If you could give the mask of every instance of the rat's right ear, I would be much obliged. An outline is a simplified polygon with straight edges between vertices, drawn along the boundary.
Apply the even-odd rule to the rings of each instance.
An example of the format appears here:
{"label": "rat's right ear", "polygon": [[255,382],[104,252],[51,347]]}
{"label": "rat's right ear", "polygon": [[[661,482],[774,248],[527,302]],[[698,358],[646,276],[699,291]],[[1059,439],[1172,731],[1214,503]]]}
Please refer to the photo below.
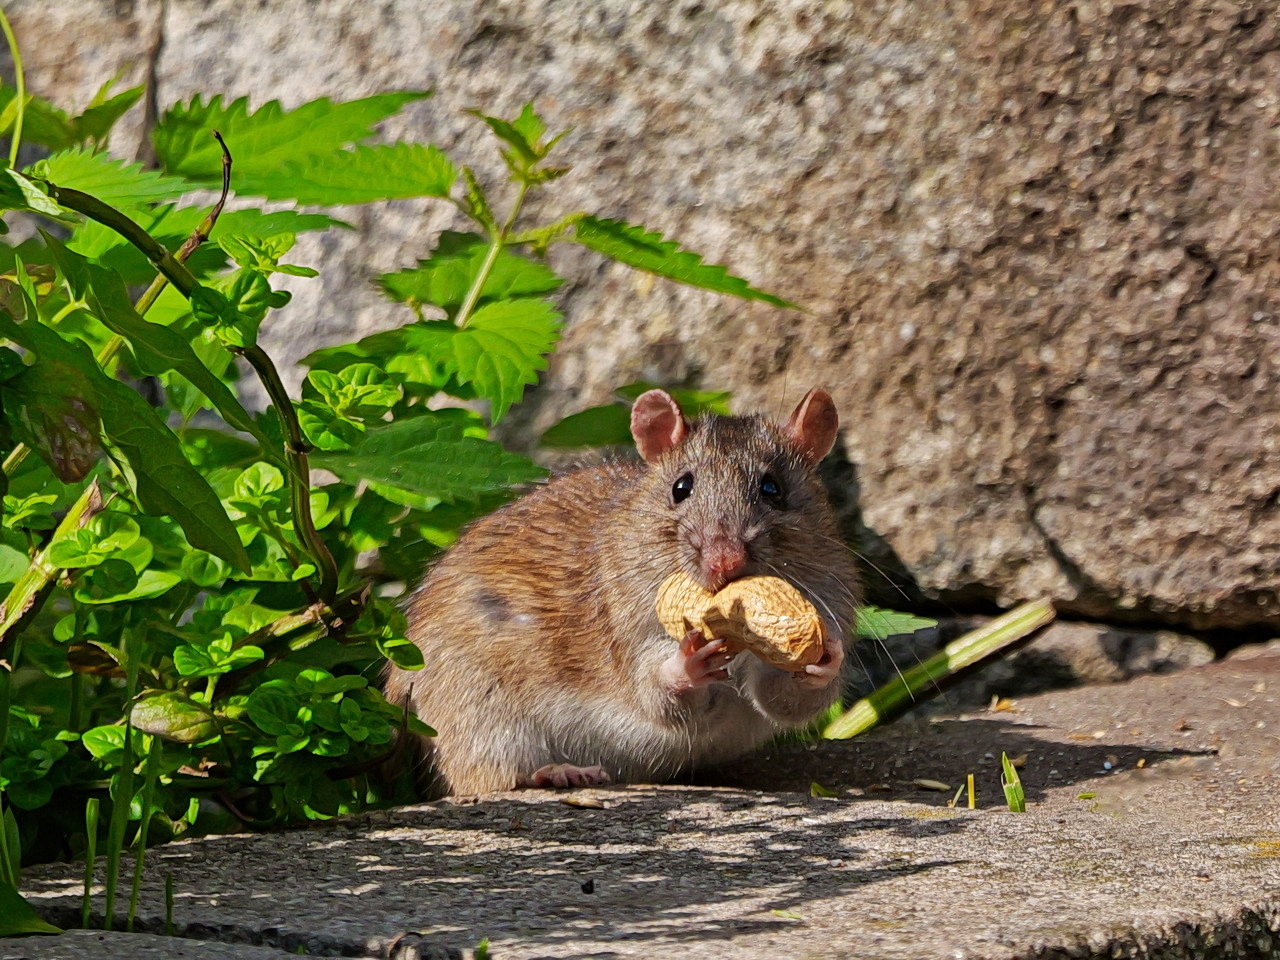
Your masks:
{"label": "rat's right ear", "polygon": [[631,411],[631,432],[639,452],[644,460],[651,463],[680,443],[687,435],[688,425],[676,401],[664,391],[656,389],[646,392],[636,399]]}

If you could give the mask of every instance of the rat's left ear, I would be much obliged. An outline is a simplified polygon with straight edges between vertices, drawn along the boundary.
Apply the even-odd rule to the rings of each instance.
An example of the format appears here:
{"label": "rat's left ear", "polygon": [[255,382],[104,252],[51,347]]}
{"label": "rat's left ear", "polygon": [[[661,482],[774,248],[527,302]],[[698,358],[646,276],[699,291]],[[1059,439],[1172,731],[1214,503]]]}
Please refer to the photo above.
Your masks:
{"label": "rat's left ear", "polygon": [[833,400],[827,392],[819,388],[814,388],[804,397],[782,429],[783,434],[791,440],[810,463],[815,465],[824,458],[834,445],[838,428],[838,417]]}

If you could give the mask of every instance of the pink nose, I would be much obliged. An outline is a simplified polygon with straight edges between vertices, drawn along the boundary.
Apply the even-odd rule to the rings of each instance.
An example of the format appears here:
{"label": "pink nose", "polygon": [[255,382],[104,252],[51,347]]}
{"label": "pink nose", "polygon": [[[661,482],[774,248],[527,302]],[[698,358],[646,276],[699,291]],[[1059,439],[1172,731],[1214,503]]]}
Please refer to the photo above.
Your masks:
{"label": "pink nose", "polygon": [[702,565],[708,588],[714,591],[719,589],[742,573],[747,563],[747,556],[744,544],[739,539],[723,535],[715,535],[702,551]]}

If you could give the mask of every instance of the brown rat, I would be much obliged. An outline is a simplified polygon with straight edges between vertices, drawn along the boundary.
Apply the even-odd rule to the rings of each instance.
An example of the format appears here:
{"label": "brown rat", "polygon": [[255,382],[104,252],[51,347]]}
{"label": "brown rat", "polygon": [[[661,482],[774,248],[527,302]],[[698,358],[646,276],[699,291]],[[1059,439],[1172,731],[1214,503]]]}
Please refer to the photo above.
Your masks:
{"label": "brown rat", "polygon": [[[829,394],[813,389],[783,425],[757,417],[703,416],[690,424],[670,395],[654,389],[638,398],[632,410],[632,431],[643,463],[612,463],[567,473],[472,525],[432,570],[408,603],[409,636],[424,653],[421,671],[387,670],[387,699],[408,706],[439,733],[422,744],[445,791],[468,795],[528,785],[543,786],[658,779],[741,755],[784,730],[801,726],[834,702],[857,597],[852,557],[842,542],[814,468],[835,442],[838,417]],[[824,658],[801,673],[783,672],[746,653],[730,659],[719,642],[692,631],[677,645],[662,628],[653,609],[658,586],[680,568],[713,591],[741,576],[767,574],[785,578],[821,612],[828,638]]]}

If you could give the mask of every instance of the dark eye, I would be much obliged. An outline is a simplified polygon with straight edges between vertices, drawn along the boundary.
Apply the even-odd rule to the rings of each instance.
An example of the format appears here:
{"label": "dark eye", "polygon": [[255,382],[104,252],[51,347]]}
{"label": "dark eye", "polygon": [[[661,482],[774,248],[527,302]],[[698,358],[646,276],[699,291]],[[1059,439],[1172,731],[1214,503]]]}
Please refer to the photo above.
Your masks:
{"label": "dark eye", "polygon": [[784,496],[782,487],[780,483],[772,474],[767,473],[760,479],[759,492],[764,499],[772,504],[779,506],[784,502]]}
{"label": "dark eye", "polygon": [[674,503],[678,504],[688,498],[692,492],[694,480],[692,473],[685,473],[675,482],[672,488],[672,498]]}

